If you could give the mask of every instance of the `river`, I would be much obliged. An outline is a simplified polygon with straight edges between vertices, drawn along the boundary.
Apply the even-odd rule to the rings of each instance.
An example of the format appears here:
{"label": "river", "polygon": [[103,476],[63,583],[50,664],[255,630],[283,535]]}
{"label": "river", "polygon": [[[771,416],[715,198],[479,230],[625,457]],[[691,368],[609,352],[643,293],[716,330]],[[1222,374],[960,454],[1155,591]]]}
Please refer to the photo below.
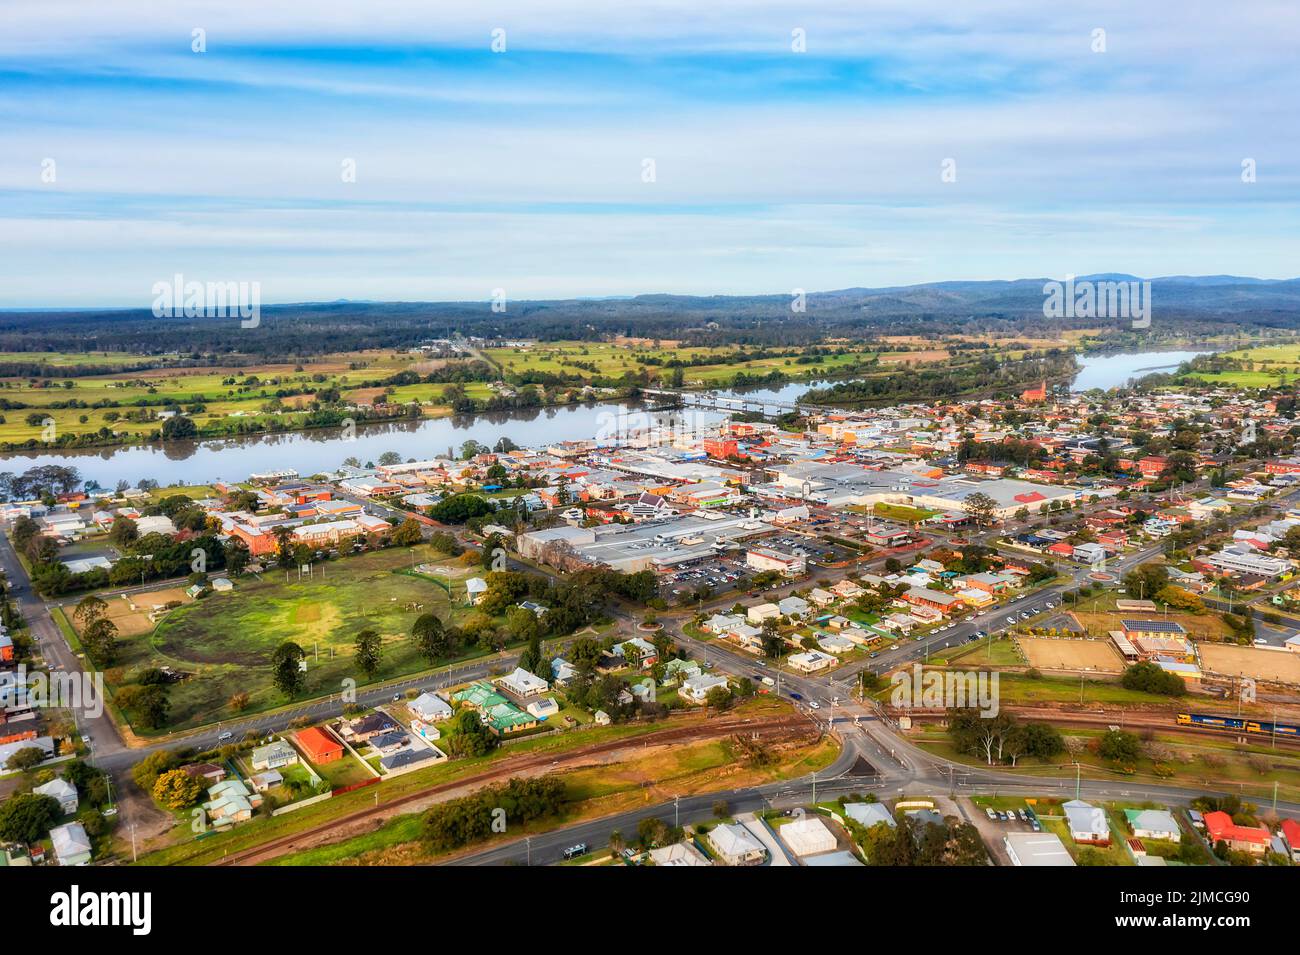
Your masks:
{"label": "river", "polygon": [[1080,370],[1071,384],[1071,391],[1080,392],[1096,389],[1107,390],[1124,386],[1132,380],[1159,371],[1173,371],[1184,362],[1198,356],[1210,353],[1211,349],[1193,350],[1182,350],[1087,354],[1078,356]]}
{"label": "river", "polygon": [[[355,434],[333,429],[152,445],[134,445],[50,453],[19,451],[0,454],[0,469],[18,472],[37,465],[56,464],[77,468],[83,477],[110,488],[122,480],[132,485],[149,478],[162,484],[208,484],[218,480],[240,481],[252,474],[292,468],[304,476],[336,469],[350,456],[365,464],[392,450],[408,461],[459,453],[463,443],[472,440],[491,447],[503,436],[522,447],[543,447],[563,441],[606,439],[613,434],[655,427],[690,430],[715,424],[725,416],[706,412],[647,412],[634,404],[592,403],[520,411],[375,424],[356,428]],[[1072,383],[1072,391],[1116,387],[1153,370],[1170,370],[1204,350],[1080,355],[1081,370]],[[804,381],[742,389],[743,396],[760,401],[792,402],[808,390],[830,382]]]}

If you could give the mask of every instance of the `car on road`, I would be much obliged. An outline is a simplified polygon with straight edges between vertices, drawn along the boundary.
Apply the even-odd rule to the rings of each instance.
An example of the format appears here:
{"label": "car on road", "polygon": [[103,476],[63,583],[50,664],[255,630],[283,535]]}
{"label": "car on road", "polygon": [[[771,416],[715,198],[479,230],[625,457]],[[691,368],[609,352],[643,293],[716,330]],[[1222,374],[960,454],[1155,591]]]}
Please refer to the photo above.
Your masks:
{"label": "car on road", "polygon": [[811,709],[816,710],[820,708],[820,704],[817,701],[813,700],[808,702],[808,705]]}
{"label": "car on road", "polygon": [[796,692],[791,692],[789,695],[791,699],[798,701],[802,701],[803,698],[802,695]]}
{"label": "car on road", "polygon": [[229,731],[225,731],[220,734],[217,738],[219,742],[224,742],[233,739],[233,733]]}
{"label": "car on road", "polygon": [[568,861],[588,853],[588,847],[586,843],[578,843],[563,850],[563,858]]}

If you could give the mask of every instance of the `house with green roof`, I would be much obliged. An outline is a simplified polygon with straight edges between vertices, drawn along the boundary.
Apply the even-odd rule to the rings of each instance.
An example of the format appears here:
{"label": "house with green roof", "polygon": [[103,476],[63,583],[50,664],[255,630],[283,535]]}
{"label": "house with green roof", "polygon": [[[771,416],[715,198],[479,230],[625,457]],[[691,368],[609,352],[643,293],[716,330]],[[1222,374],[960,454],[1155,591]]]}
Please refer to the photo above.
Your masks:
{"label": "house with green roof", "polygon": [[539,719],[517,706],[487,683],[479,681],[454,694],[451,699],[456,703],[465,705],[477,711],[484,725],[499,736],[507,735],[537,726]]}

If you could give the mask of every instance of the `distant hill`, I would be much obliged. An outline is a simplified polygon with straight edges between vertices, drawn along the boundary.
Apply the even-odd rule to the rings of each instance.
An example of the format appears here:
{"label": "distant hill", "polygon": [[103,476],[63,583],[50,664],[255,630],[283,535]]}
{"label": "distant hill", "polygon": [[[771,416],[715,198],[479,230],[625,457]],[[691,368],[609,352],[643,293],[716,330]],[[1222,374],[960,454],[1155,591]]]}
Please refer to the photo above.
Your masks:
{"label": "distant hill", "polygon": [[[1136,337],[1120,320],[1107,329],[1105,319],[1069,320],[1043,316],[1045,277],[1001,281],[955,281],[874,288],[857,287],[808,293],[804,312],[791,311],[791,294],[739,296],[694,296],[654,293],[625,297],[509,301],[505,313],[493,312],[488,302],[377,302],[344,300],[262,307],[262,322],[256,330],[242,330],[237,321],[213,318],[156,318],[146,309],[0,311],[0,352],[80,351],[180,352],[209,357],[225,354],[270,355],[312,355],[375,347],[407,347],[455,332],[486,337],[594,340],[618,336],[682,340],[694,344],[757,347],[804,344],[832,337],[864,339],[888,335],[943,336],[956,333],[1053,335],[1072,327],[1101,328],[1105,338]],[[1154,323],[1141,340],[1232,333],[1254,326],[1300,330],[1300,279],[1272,280],[1225,275],[1156,277],[1150,280]],[[1076,281],[1138,281],[1135,276],[1111,273],[1079,277]]]}

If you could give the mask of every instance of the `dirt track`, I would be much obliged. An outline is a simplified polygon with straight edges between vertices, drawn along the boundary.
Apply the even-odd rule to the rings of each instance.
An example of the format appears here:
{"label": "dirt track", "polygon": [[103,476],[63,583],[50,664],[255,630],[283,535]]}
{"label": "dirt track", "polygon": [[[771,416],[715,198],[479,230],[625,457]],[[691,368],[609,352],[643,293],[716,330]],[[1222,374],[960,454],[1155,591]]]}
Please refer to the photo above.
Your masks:
{"label": "dirt track", "polygon": [[372,830],[393,816],[418,811],[426,807],[514,777],[539,775],[561,769],[572,769],[587,765],[615,762],[629,753],[670,744],[695,742],[729,736],[737,732],[756,733],[769,738],[807,730],[809,724],[801,716],[757,720],[729,717],[717,718],[695,725],[597,744],[567,753],[540,753],[502,759],[487,772],[435,785],[376,806],[371,806],[325,822],[315,827],[265,842],[257,846],[231,854],[212,864],[218,866],[255,865],[285,854],[343,840]]}

